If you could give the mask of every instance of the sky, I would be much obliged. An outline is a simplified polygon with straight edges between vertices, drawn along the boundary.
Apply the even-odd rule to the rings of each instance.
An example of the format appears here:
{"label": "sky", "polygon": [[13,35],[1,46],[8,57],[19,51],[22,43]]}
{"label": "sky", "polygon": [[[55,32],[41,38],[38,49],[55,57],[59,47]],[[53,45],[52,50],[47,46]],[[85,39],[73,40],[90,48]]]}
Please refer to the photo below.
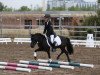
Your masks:
{"label": "sky", "polygon": [[85,0],[83,1],[90,2],[96,2],[98,0]]}
{"label": "sky", "polygon": [[[30,9],[32,7],[33,8],[37,6],[37,5],[42,6],[42,2],[43,0],[0,0],[0,2],[4,3],[2,4],[9,6],[7,7],[11,7],[17,9],[21,7],[22,6],[28,6]],[[90,2],[96,2],[98,0],[85,0],[83,1]],[[48,0],[45,0],[46,1]]]}
{"label": "sky", "polygon": [[0,0],[0,2],[4,3],[3,4],[8,6],[9,7],[16,8],[20,8],[22,6],[28,6],[30,9],[32,5],[33,9],[34,7],[34,6],[38,5],[37,4],[41,6],[41,4],[42,0]]}

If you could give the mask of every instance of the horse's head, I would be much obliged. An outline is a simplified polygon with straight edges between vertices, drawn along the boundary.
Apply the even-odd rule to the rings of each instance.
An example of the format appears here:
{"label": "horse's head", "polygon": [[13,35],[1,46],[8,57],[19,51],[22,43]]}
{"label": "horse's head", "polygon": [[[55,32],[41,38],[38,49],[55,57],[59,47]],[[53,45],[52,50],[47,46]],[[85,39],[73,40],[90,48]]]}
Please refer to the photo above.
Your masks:
{"label": "horse's head", "polygon": [[31,34],[31,45],[30,43],[31,48],[35,48],[33,47],[35,46],[37,42],[37,38],[35,34]]}
{"label": "horse's head", "polygon": [[36,42],[40,42],[41,37],[42,39],[41,35],[43,34],[38,33],[34,34],[31,34],[31,46],[30,44],[31,48],[35,48],[33,47],[38,43]]}

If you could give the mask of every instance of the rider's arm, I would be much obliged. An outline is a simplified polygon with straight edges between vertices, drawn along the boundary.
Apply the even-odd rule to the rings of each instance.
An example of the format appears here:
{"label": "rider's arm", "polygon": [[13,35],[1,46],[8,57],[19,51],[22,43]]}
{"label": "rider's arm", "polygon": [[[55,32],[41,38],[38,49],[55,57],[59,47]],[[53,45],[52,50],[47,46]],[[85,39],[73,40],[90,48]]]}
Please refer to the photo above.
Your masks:
{"label": "rider's arm", "polygon": [[46,25],[44,28],[43,34],[47,33],[46,32]]}

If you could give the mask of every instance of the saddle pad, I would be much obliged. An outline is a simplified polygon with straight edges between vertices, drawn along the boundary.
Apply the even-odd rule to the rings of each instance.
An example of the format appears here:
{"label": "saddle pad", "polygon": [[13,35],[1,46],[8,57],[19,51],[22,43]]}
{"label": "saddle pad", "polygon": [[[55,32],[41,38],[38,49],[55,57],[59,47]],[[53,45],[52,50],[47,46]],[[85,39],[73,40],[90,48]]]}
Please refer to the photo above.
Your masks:
{"label": "saddle pad", "polygon": [[49,46],[50,47],[52,46],[50,45],[46,35],[44,35],[46,39],[47,43]]}
{"label": "saddle pad", "polygon": [[51,40],[51,44],[52,43],[55,41],[56,41],[56,45],[54,46],[58,46],[61,45],[61,40],[59,36],[56,36],[54,39],[54,35],[52,35],[50,36]]}

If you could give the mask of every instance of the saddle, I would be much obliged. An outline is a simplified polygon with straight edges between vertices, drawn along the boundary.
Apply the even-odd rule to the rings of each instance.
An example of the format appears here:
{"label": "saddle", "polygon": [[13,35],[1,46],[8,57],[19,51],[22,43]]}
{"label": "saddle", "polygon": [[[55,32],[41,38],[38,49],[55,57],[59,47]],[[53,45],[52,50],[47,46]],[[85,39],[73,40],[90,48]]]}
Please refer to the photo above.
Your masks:
{"label": "saddle", "polygon": [[52,43],[53,45],[54,41],[55,43],[56,41],[55,46],[57,46],[61,45],[61,40],[59,36],[56,36],[54,39],[54,35],[51,35],[49,39],[45,34],[45,36],[48,44],[50,47]]}

